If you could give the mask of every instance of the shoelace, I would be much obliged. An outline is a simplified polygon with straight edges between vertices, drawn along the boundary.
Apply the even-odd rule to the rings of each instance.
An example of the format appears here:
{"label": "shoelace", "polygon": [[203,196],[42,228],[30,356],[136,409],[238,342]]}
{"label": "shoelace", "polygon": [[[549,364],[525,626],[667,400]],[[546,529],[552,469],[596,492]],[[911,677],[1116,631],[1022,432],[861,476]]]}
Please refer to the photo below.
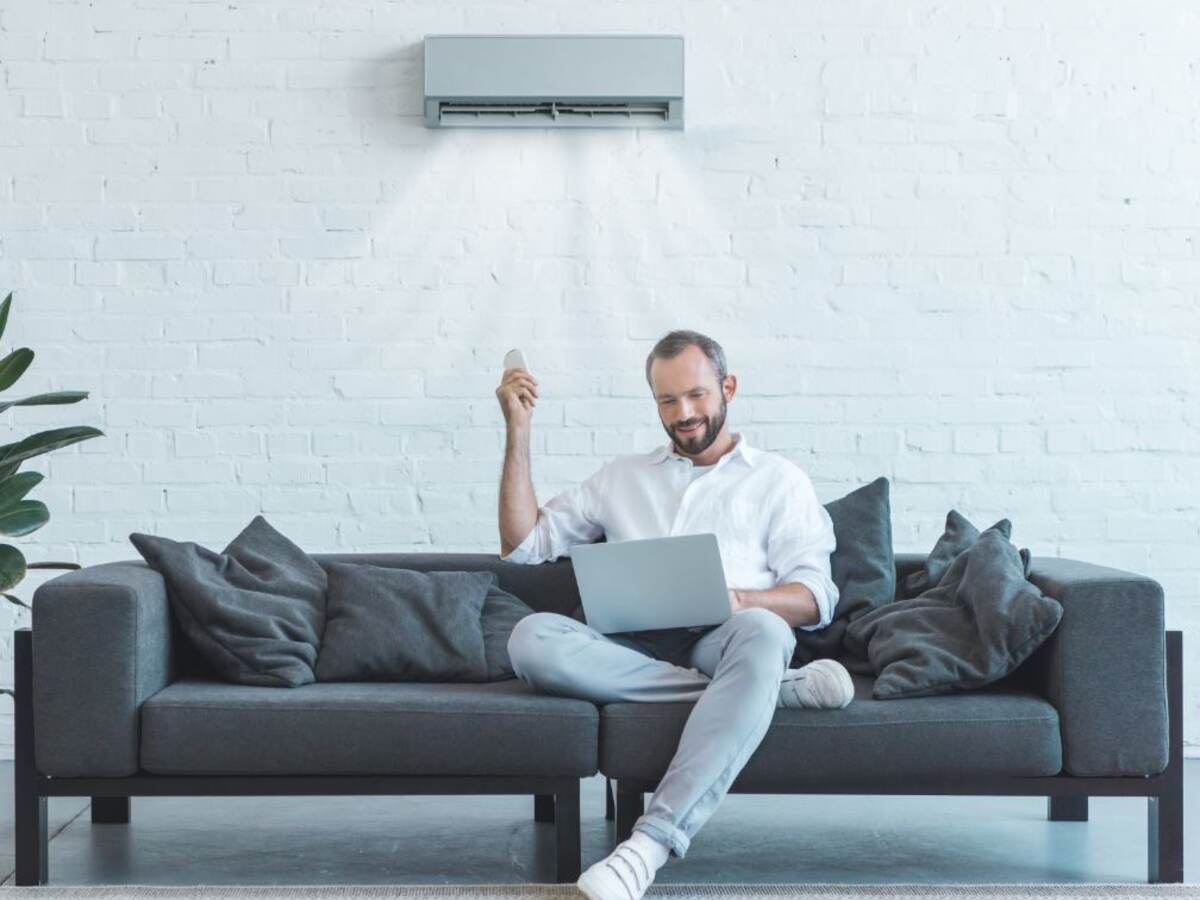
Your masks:
{"label": "shoelace", "polygon": [[[639,900],[650,883],[650,874],[648,865],[638,852],[634,848],[626,846],[620,846],[611,856],[619,859],[628,867],[637,891],[630,887],[629,883],[618,867],[614,866],[610,858],[606,863],[607,867],[611,869],[629,895],[629,900]],[[637,871],[633,864],[626,858],[625,853],[632,853],[637,859],[645,872],[645,883],[640,885]]]}

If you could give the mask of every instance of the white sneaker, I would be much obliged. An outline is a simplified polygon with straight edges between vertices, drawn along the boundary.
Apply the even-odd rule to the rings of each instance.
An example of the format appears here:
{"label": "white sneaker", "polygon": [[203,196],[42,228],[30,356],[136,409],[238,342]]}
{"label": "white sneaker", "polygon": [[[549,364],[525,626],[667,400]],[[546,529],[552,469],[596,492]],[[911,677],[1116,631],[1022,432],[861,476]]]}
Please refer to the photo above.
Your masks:
{"label": "white sneaker", "polygon": [[657,870],[646,861],[633,843],[628,839],[619,844],[609,856],[590,866],[579,878],[576,883],[581,892],[590,900],[639,900],[654,880]]}
{"label": "white sneaker", "polygon": [[846,707],[854,699],[854,685],[849,671],[840,663],[830,658],[819,658],[798,669],[786,669],[781,684],[777,707],[834,709]]}

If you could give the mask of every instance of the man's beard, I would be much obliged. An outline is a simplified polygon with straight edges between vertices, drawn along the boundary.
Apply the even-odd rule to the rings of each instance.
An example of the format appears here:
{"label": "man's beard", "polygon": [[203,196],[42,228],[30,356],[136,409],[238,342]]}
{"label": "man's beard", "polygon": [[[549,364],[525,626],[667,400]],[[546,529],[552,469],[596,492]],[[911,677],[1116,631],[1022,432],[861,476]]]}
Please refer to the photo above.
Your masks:
{"label": "man's beard", "polygon": [[692,422],[703,421],[703,428],[691,435],[679,435],[678,428],[682,425],[687,425],[688,421],[681,422],[666,429],[676,449],[688,455],[698,455],[711,446],[724,426],[726,419],[727,401],[722,397],[720,408],[715,418],[711,419],[703,418],[689,420]]}

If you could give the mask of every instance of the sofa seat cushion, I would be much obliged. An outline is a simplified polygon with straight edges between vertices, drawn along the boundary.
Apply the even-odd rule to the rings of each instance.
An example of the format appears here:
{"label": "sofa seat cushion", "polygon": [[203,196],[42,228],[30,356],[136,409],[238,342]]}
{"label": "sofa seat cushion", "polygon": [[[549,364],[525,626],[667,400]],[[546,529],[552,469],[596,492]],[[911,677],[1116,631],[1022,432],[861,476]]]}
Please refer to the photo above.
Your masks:
{"label": "sofa seat cushion", "polygon": [[[857,697],[848,706],[835,710],[778,708],[770,728],[734,782],[742,791],[811,782],[876,779],[882,782],[927,777],[942,779],[953,776],[996,775],[1044,776],[1061,770],[1061,744],[1057,711],[1049,702],[1005,679],[976,690],[948,695],[882,701],[871,699],[872,677],[852,673]],[[618,703],[601,706],[600,770],[609,777],[657,781],[667,769],[694,703]]]}
{"label": "sofa seat cushion", "polygon": [[597,772],[598,708],[588,701],[538,694],[516,678],[490,683],[319,682],[284,691],[269,687],[235,685],[213,680],[184,677],[159,691],[141,705],[141,769],[154,774],[298,774],[502,775],[590,776]]}

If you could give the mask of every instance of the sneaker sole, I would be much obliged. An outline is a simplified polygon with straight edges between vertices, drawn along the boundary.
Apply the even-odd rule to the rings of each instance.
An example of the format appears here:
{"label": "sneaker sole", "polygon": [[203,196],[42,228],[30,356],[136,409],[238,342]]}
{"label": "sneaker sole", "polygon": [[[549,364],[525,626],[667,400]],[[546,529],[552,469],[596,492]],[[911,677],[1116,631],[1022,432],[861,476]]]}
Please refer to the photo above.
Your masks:
{"label": "sneaker sole", "polygon": [[855,693],[853,681],[849,673],[842,664],[832,660],[819,659],[814,661],[813,665],[820,665],[821,670],[834,674],[842,688],[842,695],[846,698],[843,702],[827,708],[845,708],[854,698]]}
{"label": "sneaker sole", "polygon": [[602,900],[601,895],[591,889],[590,882],[585,880],[586,872],[576,882],[577,888],[590,900]]}
{"label": "sneaker sole", "polygon": [[[598,890],[599,885],[592,885],[593,879],[602,882],[606,882],[610,880],[608,876],[599,874],[595,869],[604,865],[605,859],[589,866],[575,883],[577,888],[590,900],[607,900],[608,895]],[[618,894],[627,898],[629,890],[621,885]],[[619,885],[619,876],[613,875],[612,879],[617,879]],[[648,890],[651,885],[646,885]]]}

